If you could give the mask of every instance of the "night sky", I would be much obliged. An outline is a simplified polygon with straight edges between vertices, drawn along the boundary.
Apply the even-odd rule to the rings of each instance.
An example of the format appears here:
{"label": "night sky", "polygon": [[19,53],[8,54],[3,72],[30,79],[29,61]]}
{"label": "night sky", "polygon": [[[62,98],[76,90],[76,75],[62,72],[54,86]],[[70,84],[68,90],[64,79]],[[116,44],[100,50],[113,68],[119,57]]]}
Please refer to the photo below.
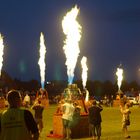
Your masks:
{"label": "night sky", "polygon": [[138,71],[140,66],[140,0],[66,0],[1,0],[0,5],[0,31],[4,37],[5,50],[4,51],[4,61],[2,70],[6,71],[11,77],[26,81],[33,79],[40,80],[38,61],[39,57],[39,46],[40,32],[44,33],[47,52],[46,55],[46,81],[55,80],[67,80],[65,61],[66,59],[63,50],[63,42],[65,38],[61,24],[63,18],[68,11],[76,5],[80,8],[80,13],[78,17],[78,20],[82,27],[82,37],[80,43],[80,54],[77,65],[75,69],[75,73],[74,80],[81,79],[81,66],[80,62],[82,57],[86,56],[88,60],[88,80],[99,80],[103,81],[107,80],[116,81],[116,76],[115,74],[120,62],[124,71],[124,79],[129,82],[135,80],[140,82],[140,71]]}

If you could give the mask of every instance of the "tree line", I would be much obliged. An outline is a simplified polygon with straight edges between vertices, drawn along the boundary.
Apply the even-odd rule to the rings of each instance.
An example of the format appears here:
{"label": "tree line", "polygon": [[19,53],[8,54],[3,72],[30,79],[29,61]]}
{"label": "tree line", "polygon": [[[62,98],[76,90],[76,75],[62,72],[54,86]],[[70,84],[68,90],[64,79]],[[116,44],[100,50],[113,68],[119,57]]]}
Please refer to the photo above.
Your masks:
{"label": "tree line", "polygon": [[[0,78],[0,86],[1,90],[2,88],[15,89],[26,91],[26,90],[31,91],[37,91],[41,86],[39,81],[37,80],[23,81],[19,79],[12,79],[6,72],[2,71],[2,74]],[[109,96],[113,95],[115,96],[118,90],[117,81],[114,83],[109,80],[103,81],[102,81],[94,80],[96,81],[88,80],[86,85],[86,89],[88,90],[90,95],[93,96]],[[62,93],[67,86],[67,81],[59,81],[53,80],[48,83],[45,84],[45,87],[49,94],[50,95],[57,95]],[[122,81],[121,89],[123,93],[129,91],[135,93],[133,94],[138,94],[140,89],[140,85],[135,81],[130,82],[124,81]],[[81,92],[83,90],[82,81],[83,80],[77,80],[72,83],[77,84],[78,88],[80,88]]]}

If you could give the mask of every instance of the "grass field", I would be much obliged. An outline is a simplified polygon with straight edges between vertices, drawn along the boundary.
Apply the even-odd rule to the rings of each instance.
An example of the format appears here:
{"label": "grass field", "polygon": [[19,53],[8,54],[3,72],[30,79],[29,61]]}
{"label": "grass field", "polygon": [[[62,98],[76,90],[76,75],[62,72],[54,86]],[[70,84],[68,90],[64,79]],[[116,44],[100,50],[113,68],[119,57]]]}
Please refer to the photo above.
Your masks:
{"label": "grass field", "polygon": [[[118,107],[104,107],[103,111],[102,112],[102,133],[101,140],[124,140],[123,135],[121,129],[121,116],[122,118],[120,111]],[[44,110],[43,115],[43,120],[44,126],[43,130],[40,135],[40,140],[58,140],[60,139],[48,138],[47,136],[49,133],[53,128],[53,115],[56,110],[56,105],[51,105],[46,109]],[[129,133],[131,137],[131,140],[140,140],[140,109],[138,106],[134,106],[130,108],[131,112],[131,124],[129,128]],[[80,138],[80,140],[91,140],[91,138],[89,137],[87,138]],[[79,140],[77,139],[76,139],[74,140]]]}
{"label": "grass field", "polygon": [[[119,107],[104,107],[103,111],[102,112],[102,133],[101,140],[124,140],[121,128],[121,117],[122,117],[120,112]],[[131,137],[131,140],[140,140],[140,108],[138,106],[134,106],[130,108],[131,112],[131,124],[128,130]],[[52,121],[54,112],[56,111],[56,106],[54,105],[50,105],[50,107],[44,111],[43,116],[44,128],[41,134],[41,139],[39,140],[59,140],[57,139],[51,138],[47,138],[46,135],[49,134],[50,130],[52,130],[53,126],[53,122]],[[79,140],[89,140],[92,138],[88,137],[90,138],[83,138]]]}

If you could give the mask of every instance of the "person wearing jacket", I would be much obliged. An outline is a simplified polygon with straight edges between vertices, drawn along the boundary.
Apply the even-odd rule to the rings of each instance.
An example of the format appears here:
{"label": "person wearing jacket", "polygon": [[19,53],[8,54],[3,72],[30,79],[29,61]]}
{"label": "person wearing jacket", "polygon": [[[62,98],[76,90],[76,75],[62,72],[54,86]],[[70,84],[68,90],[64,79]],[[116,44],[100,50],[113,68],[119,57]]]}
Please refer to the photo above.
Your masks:
{"label": "person wearing jacket", "polygon": [[89,116],[89,120],[90,132],[91,130],[93,140],[95,140],[96,139],[96,135],[97,136],[97,140],[100,140],[101,132],[101,121],[102,123],[101,113],[99,113],[103,110],[102,106],[96,104],[96,100],[93,100],[92,106],[88,108]]}
{"label": "person wearing jacket", "polygon": [[20,108],[20,107],[22,103],[21,99],[21,95],[20,95],[19,91],[15,90],[12,90],[8,92],[8,96],[7,97],[9,104],[9,108],[3,112],[1,113],[0,118],[0,140],[38,140],[39,134],[38,130],[37,125],[33,117],[33,116],[30,111],[23,109]]}

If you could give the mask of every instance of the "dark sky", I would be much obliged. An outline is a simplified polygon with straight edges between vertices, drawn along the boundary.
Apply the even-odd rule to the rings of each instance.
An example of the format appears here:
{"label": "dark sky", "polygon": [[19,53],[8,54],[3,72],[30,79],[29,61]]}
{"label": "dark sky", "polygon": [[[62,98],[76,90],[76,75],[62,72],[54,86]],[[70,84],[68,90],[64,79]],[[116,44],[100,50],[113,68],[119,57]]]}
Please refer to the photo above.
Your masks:
{"label": "dark sky", "polygon": [[80,8],[80,13],[78,17],[78,20],[82,27],[82,37],[80,43],[80,50],[81,50],[77,65],[75,69],[75,75],[74,79],[81,79],[81,66],[80,62],[83,55],[87,57],[88,61],[88,80],[99,80],[103,81],[107,80],[116,81],[116,70],[121,62],[124,70],[124,79],[129,82],[133,80],[140,81],[140,75],[138,71],[140,64],[140,0],[66,0],[1,0],[0,5],[0,31],[4,37],[5,50],[4,51],[4,61],[3,68],[11,77],[20,79],[21,80],[28,80],[35,79],[40,80],[38,61],[39,55],[39,44],[40,32],[44,32],[47,50],[46,57],[46,81],[53,80],[67,80],[65,61],[65,55],[63,51],[63,41],[65,38],[61,24],[63,17],[69,10],[77,4],[78,8]]}

